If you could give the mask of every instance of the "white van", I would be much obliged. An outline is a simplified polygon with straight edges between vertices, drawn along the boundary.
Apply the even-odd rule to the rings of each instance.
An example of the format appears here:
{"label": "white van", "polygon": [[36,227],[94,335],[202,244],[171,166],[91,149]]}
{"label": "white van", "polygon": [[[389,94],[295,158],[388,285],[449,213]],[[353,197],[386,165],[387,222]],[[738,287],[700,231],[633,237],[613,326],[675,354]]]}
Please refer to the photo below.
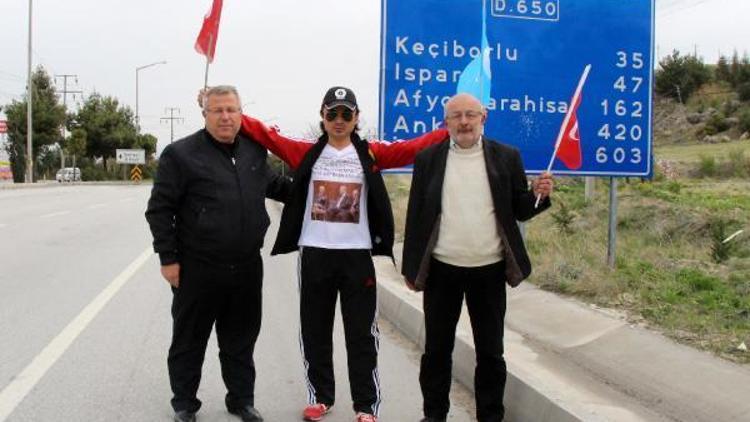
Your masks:
{"label": "white van", "polygon": [[64,182],[72,182],[81,181],[81,172],[80,168],[76,167],[75,168],[71,167],[66,167],[68,168],[63,168],[57,171],[56,176],[56,180],[61,183]]}

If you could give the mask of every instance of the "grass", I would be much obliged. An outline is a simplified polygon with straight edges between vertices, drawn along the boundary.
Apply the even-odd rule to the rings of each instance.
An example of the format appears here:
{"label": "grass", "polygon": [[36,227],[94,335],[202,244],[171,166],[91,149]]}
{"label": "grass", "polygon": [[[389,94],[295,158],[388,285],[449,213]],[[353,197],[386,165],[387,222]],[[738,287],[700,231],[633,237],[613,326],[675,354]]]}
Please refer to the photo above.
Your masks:
{"label": "grass", "polygon": [[[607,242],[607,192],[602,184],[594,201],[575,210],[579,216],[575,230],[569,234],[555,229],[554,214],[559,207],[555,202],[552,210],[540,216],[527,226],[529,250],[535,269],[530,280],[546,289],[572,295],[605,306],[627,310],[633,321],[645,323],[678,340],[715,353],[737,362],[750,363],[750,355],[736,350],[740,342],[750,343],[750,256],[750,242],[747,235],[735,238],[725,260],[717,263],[714,254],[716,227],[721,224],[721,237],[744,227],[750,217],[750,197],[747,193],[750,183],[744,180],[733,180],[711,184],[701,181],[681,180],[677,189],[673,181],[621,184],[618,193],[619,198],[616,269],[612,270],[605,266]],[[575,203],[570,196],[579,196],[577,189],[557,189],[558,202]],[[580,184],[569,179],[567,183]]]}
{"label": "grass", "polygon": [[386,174],[384,178],[391,201],[394,215],[394,219],[396,230],[396,242],[403,242],[403,231],[405,224],[409,193],[411,181],[411,175],[407,174]]}
{"label": "grass", "polygon": [[739,150],[744,152],[745,154],[750,155],[750,142],[739,142],[741,143],[710,144],[676,145],[657,147],[654,150],[654,157],[657,159],[666,159],[676,161],[682,163],[694,163],[699,161],[702,156],[722,157],[727,155],[730,150]]}
{"label": "grass", "polygon": [[[660,176],[656,182],[620,182],[618,190],[617,268],[611,269],[606,265],[608,208],[608,190],[604,181],[598,181],[594,201],[585,201],[582,181],[575,178],[557,178],[552,208],[526,225],[526,245],[535,269],[529,281],[543,288],[603,306],[625,310],[632,321],[658,330],[679,341],[741,363],[750,364],[750,353],[737,350],[739,343],[750,344],[750,226],[750,182],[745,178],[713,179],[688,177],[670,181]],[[394,206],[397,234],[403,231],[410,175],[388,175],[386,181]],[[733,240],[720,263],[713,257],[718,238],[740,229],[747,231]],[[702,148],[689,154],[679,153],[684,157],[692,157],[691,165],[697,168]]]}

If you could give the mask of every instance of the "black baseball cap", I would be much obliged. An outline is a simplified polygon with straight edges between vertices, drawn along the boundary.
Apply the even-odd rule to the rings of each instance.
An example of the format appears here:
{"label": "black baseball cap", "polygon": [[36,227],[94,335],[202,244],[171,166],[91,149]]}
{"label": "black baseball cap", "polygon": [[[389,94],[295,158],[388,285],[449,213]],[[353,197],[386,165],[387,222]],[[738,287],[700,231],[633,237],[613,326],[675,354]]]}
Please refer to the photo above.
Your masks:
{"label": "black baseball cap", "polygon": [[340,106],[344,106],[353,111],[358,109],[356,97],[352,90],[348,88],[339,86],[336,86],[329,89],[324,96],[322,106],[328,110]]}

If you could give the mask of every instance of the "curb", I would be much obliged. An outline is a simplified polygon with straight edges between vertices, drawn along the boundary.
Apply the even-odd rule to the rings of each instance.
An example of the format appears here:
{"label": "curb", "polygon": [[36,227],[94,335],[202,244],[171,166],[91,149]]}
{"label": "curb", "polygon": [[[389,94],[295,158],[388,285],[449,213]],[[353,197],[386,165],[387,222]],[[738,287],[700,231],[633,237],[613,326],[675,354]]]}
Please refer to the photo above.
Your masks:
{"label": "curb", "polygon": [[[590,418],[584,419],[565,407],[561,402],[551,399],[552,395],[544,392],[535,386],[534,375],[525,371],[508,361],[508,373],[505,398],[506,419],[515,421],[556,422],[595,420]],[[399,285],[393,280],[401,280],[390,261],[375,260],[379,283],[378,298],[379,313],[422,349],[424,345],[424,317],[421,305],[421,295],[410,291],[404,285]],[[473,386],[475,363],[475,352],[471,333],[458,327],[453,355],[453,377],[473,392]],[[506,338],[510,334],[506,330]]]}
{"label": "curb", "polygon": [[28,183],[0,183],[0,190],[36,189],[37,188],[57,188],[79,186],[128,186],[151,185],[152,181],[148,180],[140,183],[135,183],[128,181],[102,181],[80,182],[69,182],[61,183],[52,181]]}

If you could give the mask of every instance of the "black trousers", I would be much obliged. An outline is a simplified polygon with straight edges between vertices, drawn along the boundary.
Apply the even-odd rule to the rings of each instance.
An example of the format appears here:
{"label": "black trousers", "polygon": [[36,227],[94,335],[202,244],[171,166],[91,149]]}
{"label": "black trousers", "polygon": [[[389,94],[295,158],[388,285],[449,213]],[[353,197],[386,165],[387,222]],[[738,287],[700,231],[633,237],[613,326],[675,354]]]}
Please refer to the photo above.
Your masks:
{"label": "black trousers", "polygon": [[303,356],[309,403],[322,403],[332,407],[335,401],[335,386],[333,364],[333,345],[332,336],[337,297],[341,296],[341,310],[346,344],[349,380],[354,411],[378,415],[380,402],[379,380],[377,361],[379,335],[377,323],[376,283],[374,267],[369,249],[343,250],[305,247],[300,250],[300,310],[301,326],[300,345]]}
{"label": "black trousers", "polygon": [[215,323],[222,375],[227,391],[225,402],[228,409],[234,409],[248,405],[254,405],[254,393],[255,371],[253,356],[254,349],[261,325],[262,285],[263,268],[260,256],[246,264],[233,269],[217,269],[201,262],[185,260],[181,262],[179,289],[173,289],[172,315],[173,319],[173,335],[168,358],[169,377],[173,393],[171,404],[175,411],[185,410],[196,412],[202,404],[196,396],[201,377],[202,366],[208,340]]}
{"label": "black trousers", "polygon": [[503,356],[504,319],[506,307],[505,279],[503,262],[480,267],[456,267],[433,259],[423,297],[426,336],[425,352],[421,358],[420,383],[424,400],[423,412],[427,417],[445,418],[450,407],[449,394],[452,377],[452,352],[454,347],[456,326],[460,316],[464,295],[470,317],[476,352],[476,364],[474,381],[477,416],[478,422],[498,422],[503,420],[504,415],[503,398],[506,379],[506,366]]}

